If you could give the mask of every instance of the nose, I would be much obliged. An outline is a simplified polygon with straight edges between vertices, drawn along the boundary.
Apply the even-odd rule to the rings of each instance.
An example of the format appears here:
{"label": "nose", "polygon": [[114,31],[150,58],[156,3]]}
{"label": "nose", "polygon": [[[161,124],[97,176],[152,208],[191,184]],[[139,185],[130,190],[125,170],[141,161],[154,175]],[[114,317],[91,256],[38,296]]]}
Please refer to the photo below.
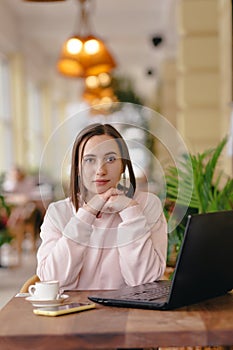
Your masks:
{"label": "nose", "polygon": [[99,163],[98,161],[96,173],[98,175],[105,175],[107,171],[106,164],[105,162],[101,161]]}

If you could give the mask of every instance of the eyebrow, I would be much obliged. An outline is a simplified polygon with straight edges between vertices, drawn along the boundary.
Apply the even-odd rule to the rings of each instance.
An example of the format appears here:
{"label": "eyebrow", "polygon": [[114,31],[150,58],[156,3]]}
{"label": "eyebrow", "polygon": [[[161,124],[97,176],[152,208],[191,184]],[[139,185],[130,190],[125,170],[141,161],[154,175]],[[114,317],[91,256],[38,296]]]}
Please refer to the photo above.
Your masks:
{"label": "eyebrow", "polygon": [[[111,151],[104,154],[104,156],[106,156],[112,154],[116,155],[118,154],[114,151]],[[92,156],[90,157],[96,157],[96,155],[94,154],[85,154],[83,157],[83,158],[88,157]]]}

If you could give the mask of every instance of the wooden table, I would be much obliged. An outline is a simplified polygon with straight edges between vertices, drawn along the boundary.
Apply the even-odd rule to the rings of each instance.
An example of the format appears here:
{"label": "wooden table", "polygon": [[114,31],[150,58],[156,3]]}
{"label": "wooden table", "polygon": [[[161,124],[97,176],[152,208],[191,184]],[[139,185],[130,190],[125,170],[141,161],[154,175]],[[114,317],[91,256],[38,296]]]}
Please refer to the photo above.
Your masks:
{"label": "wooden table", "polygon": [[[170,311],[161,311],[121,308],[97,305],[96,309],[74,314],[56,317],[37,316],[33,314],[31,304],[22,297],[14,297],[0,312],[0,350],[17,349],[39,349],[43,350],[52,349],[60,350],[133,348],[199,346],[233,346],[233,293],[230,294],[188,307]],[[92,293],[88,292],[67,292],[70,296],[69,301],[87,301],[87,295]]]}

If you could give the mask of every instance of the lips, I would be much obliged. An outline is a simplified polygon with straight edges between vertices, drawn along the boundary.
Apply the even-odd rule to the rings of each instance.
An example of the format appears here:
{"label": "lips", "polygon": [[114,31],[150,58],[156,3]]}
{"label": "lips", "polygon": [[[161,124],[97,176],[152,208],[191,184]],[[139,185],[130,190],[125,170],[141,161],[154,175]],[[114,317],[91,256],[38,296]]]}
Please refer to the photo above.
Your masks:
{"label": "lips", "polygon": [[94,181],[95,182],[97,186],[102,186],[107,184],[110,180],[99,179]]}

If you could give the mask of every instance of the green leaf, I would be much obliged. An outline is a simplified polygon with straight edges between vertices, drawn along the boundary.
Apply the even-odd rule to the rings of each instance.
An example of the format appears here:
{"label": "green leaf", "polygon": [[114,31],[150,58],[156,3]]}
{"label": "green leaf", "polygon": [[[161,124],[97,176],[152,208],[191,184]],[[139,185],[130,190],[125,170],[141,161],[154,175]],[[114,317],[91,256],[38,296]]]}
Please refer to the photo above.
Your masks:
{"label": "green leaf", "polygon": [[[233,179],[228,178],[223,171],[219,171],[217,165],[223,150],[227,142],[227,137],[225,137],[215,148],[206,150],[202,153],[186,155],[178,164],[178,168],[175,166],[171,166],[167,169],[166,176],[166,202],[169,203],[175,204],[181,207],[188,207],[188,209],[184,219],[186,219],[190,211],[194,210],[195,212],[202,213],[223,210],[233,210]],[[180,223],[173,232],[175,236],[182,232]],[[170,244],[174,243],[174,236],[171,240]],[[174,221],[172,221],[172,227],[174,227]],[[177,236],[177,240],[181,239]]]}

